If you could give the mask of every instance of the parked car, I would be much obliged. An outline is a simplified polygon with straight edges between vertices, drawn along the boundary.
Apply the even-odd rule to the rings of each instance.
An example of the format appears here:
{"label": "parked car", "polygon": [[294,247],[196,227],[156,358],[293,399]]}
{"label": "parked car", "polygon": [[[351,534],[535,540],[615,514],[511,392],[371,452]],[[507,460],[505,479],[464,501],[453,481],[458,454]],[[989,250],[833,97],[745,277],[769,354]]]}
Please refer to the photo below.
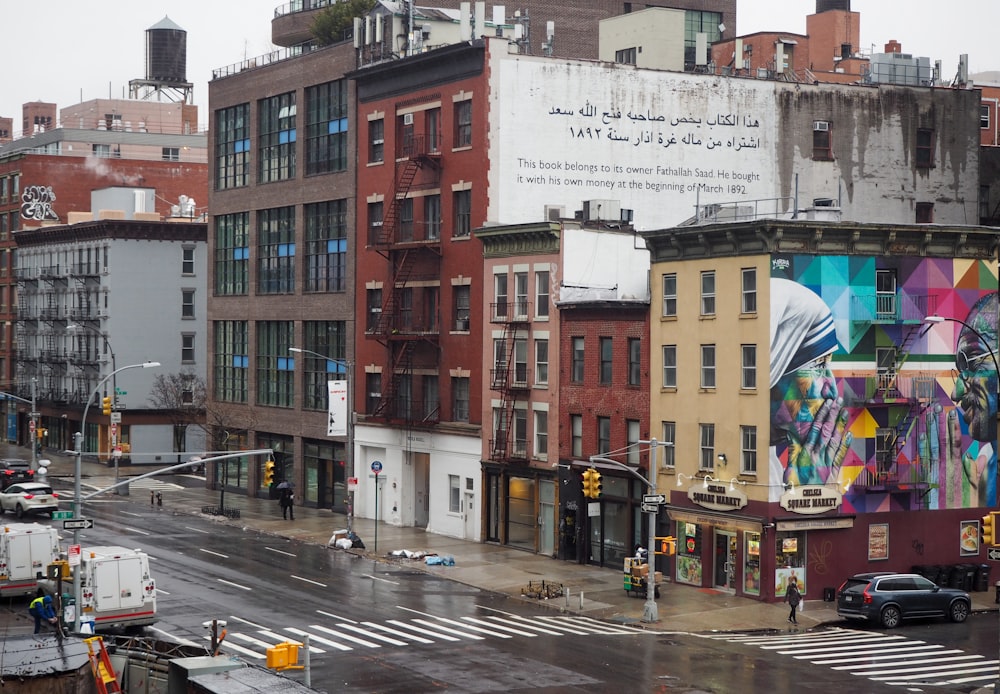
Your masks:
{"label": "parked car", "polygon": [[925,617],[946,617],[955,622],[964,622],[969,614],[971,603],[969,594],[963,590],[941,587],[921,575],[885,572],[860,573],[846,580],[839,588],[837,594],[837,612],[839,616],[850,619],[864,619],[891,629],[898,626],[902,620]]}
{"label": "parked car", "polygon": [[0,514],[9,511],[14,513],[19,519],[28,513],[46,513],[50,515],[58,509],[58,496],[48,484],[37,482],[14,483],[0,492]]}
{"label": "parked car", "polygon": [[10,485],[19,482],[28,482],[33,480],[34,472],[31,468],[30,461],[22,459],[0,459],[0,490],[4,489]]}

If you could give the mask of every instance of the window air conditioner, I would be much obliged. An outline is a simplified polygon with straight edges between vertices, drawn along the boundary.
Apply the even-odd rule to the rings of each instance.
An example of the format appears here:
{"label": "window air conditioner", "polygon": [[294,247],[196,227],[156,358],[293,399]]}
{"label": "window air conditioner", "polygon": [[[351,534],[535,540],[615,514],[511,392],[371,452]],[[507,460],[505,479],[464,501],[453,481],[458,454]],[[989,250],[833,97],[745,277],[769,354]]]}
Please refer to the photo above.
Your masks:
{"label": "window air conditioner", "polygon": [[414,121],[414,113],[408,113],[403,115],[403,123],[405,126],[409,126],[413,125]]}
{"label": "window air conditioner", "polygon": [[829,123],[825,121],[814,121],[813,128],[814,131],[829,131]]}

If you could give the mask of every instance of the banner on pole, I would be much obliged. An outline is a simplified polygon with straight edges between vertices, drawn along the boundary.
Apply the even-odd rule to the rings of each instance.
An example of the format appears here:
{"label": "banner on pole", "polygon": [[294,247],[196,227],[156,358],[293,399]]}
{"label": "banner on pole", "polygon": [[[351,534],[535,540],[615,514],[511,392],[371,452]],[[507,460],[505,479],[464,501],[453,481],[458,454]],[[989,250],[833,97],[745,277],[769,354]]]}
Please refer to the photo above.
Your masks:
{"label": "banner on pole", "polygon": [[330,380],[328,384],[328,436],[347,436],[348,412],[347,393],[347,380]]}

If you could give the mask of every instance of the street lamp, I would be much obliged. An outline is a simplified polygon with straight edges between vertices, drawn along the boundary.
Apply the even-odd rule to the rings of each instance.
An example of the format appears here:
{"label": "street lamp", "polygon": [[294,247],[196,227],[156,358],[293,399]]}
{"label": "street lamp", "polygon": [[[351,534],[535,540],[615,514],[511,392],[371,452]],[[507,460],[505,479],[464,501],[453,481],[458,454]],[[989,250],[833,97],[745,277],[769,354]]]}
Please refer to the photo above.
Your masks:
{"label": "street lamp", "polygon": [[[119,369],[114,369],[111,373],[100,380],[88,397],[80,423],[80,431],[75,434],[75,470],[73,518],[80,519],[82,496],[81,486],[82,460],[85,424],[91,401],[99,392],[101,387],[120,372],[131,369],[140,368],[151,368],[160,366],[159,362],[150,361],[142,363],[124,366]],[[74,595],[75,604],[74,631],[79,632],[81,611],[81,567],[77,566],[73,573]],[[73,532],[73,545],[79,545],[79,528],[75,528]]]}
{"label": "street lamp", "polygon": [[[67,330],[88,330],[96,334],[102,338],[106,349],[110,355],[111,359],[112,372],[116,371],[116,356],[108,338],[103,332],[94,327],[81,324],[71,324],[67,326]],[[118,391],[114,374],[112,373],[112,384],[114,409],[117,410],[118,400]],[[119,457],[113,456],[115,463],[115,479],[116,485],[119,481]]]}
{"label": "street lamp", "polygon": [[328,357],[312,350],[290,347],[289,352],[309,355],[335,364],[345,369],[347,376],[347,396],[348,408],[347,412],[345,477],[348,484],[347,497],[347,532],[353,532],[353,493],[350,489],[349,480],[354,477],[354,414],[353,410],[354,404],[353,396],[354,386],[354,365],[352,361]]}
{"label": "street lamp", "polygon": [[[971,332],[980,340],[987,349],[996,369],[997,377],[1000,378],[1000,364],[996,355],[996,350],[981,332],[965,321],[960,319],[935,315],[926,317],[922,320],[925,324],[932,325],[944,322],[952,322],[957,323],[963,326]],[[995,691],[1000,691],[1000,679],[994,686]],[[998,393],[993,393],[995,403],[997,400]],[[996,417],[996,413],[988,413],[988,415]],[[1000,653],[1000,641],[998,641],[998,653]],[[959,379],[964,378],[960,372]],[[964,371],[965,369],[960,366],[959,368]],[[1000,612],[998,612],[998,618],[1000,618]]]}
{"label": "street lamp", "polygon": [[[649,512],[648,526],[648,555],[649,573],[647,577],[646,592],[646,602],[644,606],[642,621],[646,623],[654,623],[658,621],[658,608],[655,598],[655,576],[656,522],[659,506],[656,510]],[[658,442],[655,438],[648,441],[641,441],[637,443],[649,443],[651,451],[650,469],[652,473],[649,481],[633,468],[613,459],[599,456],[590,456],[588,460],[614,466],[629,473],[649,487],[649,496],[656,496],[656,479],[655,475],[658,447],[665,444]]]}

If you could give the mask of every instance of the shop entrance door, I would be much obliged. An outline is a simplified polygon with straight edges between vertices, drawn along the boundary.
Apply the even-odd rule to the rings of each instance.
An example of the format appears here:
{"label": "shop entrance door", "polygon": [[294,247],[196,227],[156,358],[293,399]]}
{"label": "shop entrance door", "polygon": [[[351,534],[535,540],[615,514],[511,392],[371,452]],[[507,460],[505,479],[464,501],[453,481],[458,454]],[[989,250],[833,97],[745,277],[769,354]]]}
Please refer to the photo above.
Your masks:
{"label": "shop entrance door", "polygon": [[729,591],[735,591],[736,585],[737,549],[735,532],[722,530],[716,530],[714,548],[714,584],[716,588]]}

